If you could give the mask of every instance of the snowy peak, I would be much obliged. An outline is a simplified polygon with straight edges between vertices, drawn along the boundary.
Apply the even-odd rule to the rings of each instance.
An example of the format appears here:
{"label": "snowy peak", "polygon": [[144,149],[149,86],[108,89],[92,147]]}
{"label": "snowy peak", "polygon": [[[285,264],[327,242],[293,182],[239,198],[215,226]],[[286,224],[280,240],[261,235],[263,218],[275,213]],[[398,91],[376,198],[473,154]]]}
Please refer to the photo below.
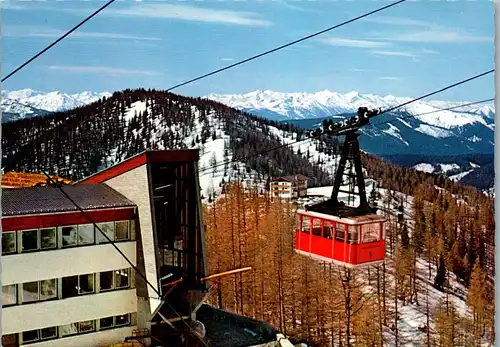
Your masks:
{"label": "snowy peak", "polygon": [[[426,154],[431,153],[444,155],[478,153],[489,153],[493,151],[494,123],[494,106],[493,102],[466,106],[469,102],[454,102],[430,100],[418,100],[389,113],[384,114],[372,122],[373,127],[366,127],[360,131],[366,135],[361,146],[371,153],[382,154]],[[359,107],[385,110],[413,100],[413,98],[390,95],[381,96],[370,94],[362,94],[356,91],[341,93],[325,90],[313,93],[286,93],[267,90],[259,90],[244,94],[232,94],[228,95],[210,94],[205,98],[213,100],[234,108],[276,121],[285,121],[306,129],[320,127],[324,118],[338,118],[339,120],[356,112]]]}
{"label": "snowy peak", "polygon": [[[340,113],[349,113],[354,112],[361,106],[386,109],[409,101],[413,98],[405,97],[397,97],[392,95],[380,96],[369,94],[363,94],[353,91],[344,94],[326,90],[313,93],[285,93],[266,90],[258,90],[244,94],[209,94],[206,98],[219,102],[238,109],[252,111],[261,111],[265,116],[279,120],[290,120],[327,117]],[[402,108],[399,110],[413,114],[426,114],[418,117],[421,121],[431,125],[447,128],[475,123],[481,123],[485,125],[491,124],[494,114],[494,103],[468,106],[451,111],[440,111],[445,108],[459,106],[467,103],[439,101],[418,101]]]}
{"label": "snowy peak", "polygon": [[[30,89],[23,89],[14,91],[3,90],[1,91],[2,101],[2,109],[7,112],[15,103],[19,107],[23,106],[28,109],[35,109],[47,112],[52,112],[68,110],[86,105],[102,98],[111,96],[111,93],[98,93],[89,91],[73,94],[67,94],[59,91],[43,92]],[[30,114],[29,112],[24,115]]]}

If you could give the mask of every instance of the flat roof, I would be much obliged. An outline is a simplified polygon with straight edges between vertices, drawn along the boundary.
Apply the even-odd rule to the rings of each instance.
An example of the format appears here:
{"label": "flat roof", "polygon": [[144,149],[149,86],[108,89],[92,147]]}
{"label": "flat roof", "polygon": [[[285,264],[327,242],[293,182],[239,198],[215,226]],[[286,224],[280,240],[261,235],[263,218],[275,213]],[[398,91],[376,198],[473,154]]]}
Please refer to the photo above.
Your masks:
{"label": "flat roof", "polygon": [[206,333],[205,339],[210,346],[219,347],[238,347],[262,345],[276,341],[276,335],[280,332],[264,321],[261,321],[220,309],[203,303],[196,313],[196,318],[205,325]]}
{"label": "flat roof", "polygon": [[291,175],[278,177],[272,180],[271,181],[271,182],[284,181],[292,182],[298,180],[306,180],[309,178],[304,175],[300,174],[295,174],[297,175]]}
{"label": "flat roof", "polygon": [[[8,216],[29,215],[36,214],[80,211],[57,187],[48,186],[46,187],[31,187],[8,189],[3,190],[1,198],[2,204],[2,216]],[[123,207],[135,207],[135,204],[105,184],[77,184],[75,185],[66,185],[62,186],[62,190],[79,206],[84,210],[105,209]]]}
{"label": "flat roof", "polygon": [[310,216],[328,220],[336,221],[340,223],[351,224],[358,224],[365,223],[386,221],[386,218],[382,215],[374,213],[357,215],[348,215],[341,217],[337,215],[322,212],[318,212],[309,210],[308,211],[300,209],[296,212],[301,215],[308,215]]}

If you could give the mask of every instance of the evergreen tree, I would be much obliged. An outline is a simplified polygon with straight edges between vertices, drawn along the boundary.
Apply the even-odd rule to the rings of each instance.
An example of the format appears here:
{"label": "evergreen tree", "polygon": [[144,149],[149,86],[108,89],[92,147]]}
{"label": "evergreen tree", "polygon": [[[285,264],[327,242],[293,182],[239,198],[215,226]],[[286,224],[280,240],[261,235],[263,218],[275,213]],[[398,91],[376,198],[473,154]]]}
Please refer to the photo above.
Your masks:
{"label": "evergreen tree", "polygon": [[442,291],[445,283],[446,281],[446,267],[443,255],[441,254],[439,258],[439,265],[437,271],[437,273],[434,279],[434,287]]}

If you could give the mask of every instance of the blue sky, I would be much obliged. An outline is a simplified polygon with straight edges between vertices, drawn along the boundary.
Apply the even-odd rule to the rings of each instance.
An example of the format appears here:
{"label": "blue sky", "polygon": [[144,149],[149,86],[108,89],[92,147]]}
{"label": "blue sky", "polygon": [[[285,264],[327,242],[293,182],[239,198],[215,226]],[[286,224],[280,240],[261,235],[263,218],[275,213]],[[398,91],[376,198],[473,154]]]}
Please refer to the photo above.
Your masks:
{"label": "blue sky", "polygon": [[[138,87],[165,89],[184,81],[341,22],[387,4],[387,0],[170,0],[118,0],[59,44],[2,84],[2,88],[10,90],[28,88],[44,91],[58,90],[69,93],[86,91],[112,91]],[[467,1],[463,0],[449,1],[414,0],[399,5],[291,47],[172,91],[183,95],[202,96],[211,93],[246,93],[257,89],[287,92],[312,92],[326,89],[339,92],[357,91],[361,93],[415,97],[494,68],[494,23],[492,2],[487,0]],[[3,77],[103,4],[103,0],[58,0],[36,1],[4,0],[0,2],[2,9],[2,75]],[[494,81],[493,74],[439,95],[434,99],[474,101],[494,97]]]}

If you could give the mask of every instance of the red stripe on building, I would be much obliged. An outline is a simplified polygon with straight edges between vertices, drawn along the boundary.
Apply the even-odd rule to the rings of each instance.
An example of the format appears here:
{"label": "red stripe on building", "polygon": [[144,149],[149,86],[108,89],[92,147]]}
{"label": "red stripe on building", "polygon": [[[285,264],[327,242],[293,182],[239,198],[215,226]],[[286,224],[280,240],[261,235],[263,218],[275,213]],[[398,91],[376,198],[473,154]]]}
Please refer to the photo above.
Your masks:
{"label": "red stripe on building", "polygon": [[147,159],[145,154],[142,154],[131,158],[108,169],[82,180],[78,183],[102,183],[117,176],[141,166],[146,163]]}
{"label": "red stripe on building", "polygon": [[89,215],[93,222],[97,223],[124,220],[135,219],[135,208],[121,208],[119,209],[112,209],[85,211],[86,215],[80,212],[59,213],[17,216],[7,217],[2,217],[2,228],[3,232],[22,230],[53,227],[80,224],[92,224],[87,217]]}
{"label": "red stripe on building", "polygon": [[112,167],[80,181],[77,183],[101,183],[139,167],[147,163],[163,163],[186,162],[198,161],[199,157],[199,150],[195,149],[188,150],[150,151],[144,152],[117,164]]}

